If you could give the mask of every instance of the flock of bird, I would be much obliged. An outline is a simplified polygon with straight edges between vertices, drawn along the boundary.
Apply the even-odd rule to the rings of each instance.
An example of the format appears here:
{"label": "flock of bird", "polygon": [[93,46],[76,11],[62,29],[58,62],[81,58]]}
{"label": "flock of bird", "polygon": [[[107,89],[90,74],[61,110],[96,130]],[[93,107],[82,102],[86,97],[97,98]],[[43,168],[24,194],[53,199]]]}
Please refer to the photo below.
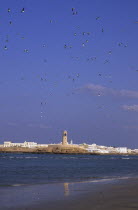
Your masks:
{"label": "flock of bird", "polygon": [[[79,45],[82,46],[84,49],[89,43],[89,37],[91,36],[91,32],[88,31],[84,31],[80,33],[74,32],[73,36],[77,37],[78,36],[82,36],[84,41]],[[73,82],[80,78],[80,73],[77,73],[75,76],[67,75],[67,78]],[[89,62],[93,62],[97,60],[97,57],[95,56],[91,56],[85,59],[87,60],[85,61]],[[74,48],[73,47],[73,45],[65,43],[64,45],[63,43],[63,48],[66,50]],[[124,47],[124,48],[128,47],[128,44],[120,42],[116,44],[119,46],[117,47]],[[71,11],[73,16],[78,15],[78,12],[75,8],[71,8]],[[8,45],[9,39],[7,35],[6,40],[6,45],[4,46],[4,50],[8,50]],[[44,77],[40,77],[40,81],[43,82],[47,82],[47,78]],[[76,60],[79,61],[80,59],[80,57],[78,56],[71,56],[71,58]],[[106,64],[110,62],[110,60],[109,59],[105,59],[103,63],[104,64]],[[46,105],[47,103],[45,101],[41,101],[40,104],[42,106]],[[102,17],[98,16],[94,19],[97,21],[100,21]],[[25,8],[22,8],[20,11],[20,13],[25,13]],[[23,53],[29,53],[29,51],[26,47],[23,51],[25,52]],[[113,53],[110,49],[107,53],[107,54],[111,55]],[[101,33],[104,33],[104,29],[102,25],[101,29]],[[11,9],[9,7],[7,10],[8,13],[11,13]],[[98,76],[101,77],[104,75],[102,73],[98,73]],[[45,44],[42,45],[43,49],[44,48],[48,46]],[[42,60],[46,63],[48,62],[46,58]],[[41,109],[41,118],[43,118],[43,112]],[[12,21],[10,19],[9,24],[12,25]],[[50,20],[50,23],[53,23],[53,20]],[[24,39],[25,37],[23,36],[20,38]],[[24,80],[23,76],[21,79],[22,80]],[[109,81],[112,82],[112,80]],[[100,94],[97,95],[100,96]],[[137,69],[136,71],[138,71]],[[72,94],[74,94],[73,92]]]}

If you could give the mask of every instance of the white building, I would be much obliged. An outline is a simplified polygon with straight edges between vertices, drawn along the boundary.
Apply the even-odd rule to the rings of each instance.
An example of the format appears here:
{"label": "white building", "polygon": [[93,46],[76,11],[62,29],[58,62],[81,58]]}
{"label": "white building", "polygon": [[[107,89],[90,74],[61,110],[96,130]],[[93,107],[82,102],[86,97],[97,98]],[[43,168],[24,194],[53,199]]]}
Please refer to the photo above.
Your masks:
{"label": "white building", "polygon": [[24,147],[32,148],[37,147],[37,143],[35,142],[26,142],[26,140],[23,144],[23,148]]}
{"label": "white building", "polygon": [[26,142],[26,141],[23,143],[13,143],[10,141],[5,141],[4,143],[4,147],[23,147],[32,148],[37,147],[37,143],[33,142]]}
{"label": "white building", "polygon": [[120,153],[127,153],[128,151],[127,152],[127,147],[120,147],[116,148],[116,151]]}
{"label": "white building", "polygon": [[89,152],[91,152],[95,153],[93,152],[105,154],[109,153],[109,151],[104,149],[100,149],[96,148],[98,149],[87,148],[86,150]]}
{"label": "white building", "polygon": [[70,142],[71,146],[73,144],[73,140],[71,140]]}
{"label": "white building", "polygon": [[88,145],[88,149],[90,150],[94,150],[97,149],[97,145],[95,144],[91,144],[93,145]]}
{"label": "white building", "polygon": [[132,150],[136,153],[138,153],[138,149],[136,149]]}
{"label": "white building", "polygon": [[24,144],[22,143],[13,143],[10,141],[5,141],[4,143],[4,147],[20,147]]}
{"label": "white building", "polygon": [[48,144],[37,144],[37,147],[41,148],[42,147],[48,147]]}
{"label": "white building", "polygon": [[117,153],[124,154],[128,153],[128,151],[127,147],[119,147],[117,148],[113,147],[109,146],[111,147],[102,146],[94,144],[90,145],[87,145],[89,146],[85,149],[89,152],[93,152],[104,153]]}
{"label": "white building", "polygon": [[10,147],[11,143],[11,141],[5,141],[4,143],[4,147]]}

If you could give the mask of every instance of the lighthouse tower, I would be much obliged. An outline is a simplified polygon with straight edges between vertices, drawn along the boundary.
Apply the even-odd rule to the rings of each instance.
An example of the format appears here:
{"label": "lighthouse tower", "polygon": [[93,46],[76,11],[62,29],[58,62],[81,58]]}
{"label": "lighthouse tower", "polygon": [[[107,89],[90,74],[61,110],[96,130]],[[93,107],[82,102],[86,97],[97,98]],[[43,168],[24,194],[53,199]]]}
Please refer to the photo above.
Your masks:
{"label": "lighthouse tower", "polygon": [[65,131],[63,132],[62,141],[62,145],[68,145],[67,136],[67,131]]}

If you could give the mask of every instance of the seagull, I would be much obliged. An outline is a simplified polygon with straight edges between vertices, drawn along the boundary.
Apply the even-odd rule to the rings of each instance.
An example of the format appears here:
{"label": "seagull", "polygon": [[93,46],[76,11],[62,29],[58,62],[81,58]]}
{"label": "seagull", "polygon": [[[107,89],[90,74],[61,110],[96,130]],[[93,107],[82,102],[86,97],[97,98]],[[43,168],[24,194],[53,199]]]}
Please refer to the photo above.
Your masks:
{"label": "seagull", "polygon": [[124,44],[121,42],[117,44],[119,45],[117,46],[122,46]]}
{"label": "seagull", "polygon": [[110,60],[105,60],[104,64],[108,63],[109,61]]}
{"label": "seagull", "polygon": [[26,49],[24,49],[24,52],[28,52],[28,50]]}
{"label": "seagull", "polygon": [[100,19],[99,15],[97,18],[96,16],[96,20]]}
{"label": "seagull", "polygon": [[24,7],[23,9],[22,7],[21,13],[24,13],[25,11]]}

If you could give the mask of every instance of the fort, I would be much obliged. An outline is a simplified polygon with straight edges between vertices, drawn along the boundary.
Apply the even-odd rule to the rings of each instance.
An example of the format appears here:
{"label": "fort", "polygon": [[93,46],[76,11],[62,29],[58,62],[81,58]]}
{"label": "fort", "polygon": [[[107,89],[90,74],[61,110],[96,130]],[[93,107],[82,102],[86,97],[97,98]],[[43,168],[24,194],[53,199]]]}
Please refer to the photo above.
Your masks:
{"label": "fort", "polygon": [[39,144],[35,142],[30,142],[26,141],[23,143],[14,143],[11,141],[4,141],[4,144],[1,144],[0,147],[0,152],[11,153],[13,152],[18,153],[46,153],[65,154],[91,154],[104,155],[113,154],[136,155],[138,154],[138,149],[135,149],[133,150],[126,147],[118,147],[106,146],[98,145],[94,143],[90,145],[85,143],[81,144],[73,144],[72,140],[70,144],[68,141],[68,134],[66,130],[64,130],[62,134],[62,140],[60,143],[56,144]]}

